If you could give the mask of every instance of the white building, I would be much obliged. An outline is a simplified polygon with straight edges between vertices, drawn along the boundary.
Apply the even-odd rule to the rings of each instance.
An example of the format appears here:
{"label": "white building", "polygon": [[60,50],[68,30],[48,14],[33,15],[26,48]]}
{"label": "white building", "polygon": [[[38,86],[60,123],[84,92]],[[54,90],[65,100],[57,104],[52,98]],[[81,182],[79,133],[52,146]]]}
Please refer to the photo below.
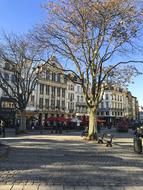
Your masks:
{"label": "white building", "polygon": [[68,80],[67,83],[67,96],[66,109],[69,114],[80,115],[87,114],[87,107],[84,96],[83,95],[83,91],[81,85],[73,83],[73,82]]}
{"label": "white building", "polygon": [[54,116],[61,116],[65,114],[66,110],[66,90],[67,86],[66,81],[64,77],[64,74],[62,74],[61,70],[56,68],[60,68],[62,69],[61,65],[58,62],[54,56],[52,60],[51,59],[51,64],[54,65],[55,65],[55,67],[51,67],[47,64],[44,66],[43,71],[38,81],[38,83],[30,98],[29,103],[27,107],[27,112],[29,109],[29,114],[31,110],[33,113],[33,115],[35,118],[36,116],[39,121],[43,121],[49,117]]}
{"label": "white building", "polygon": [[[31,119],[32,118],[36,118],[41,121],[46,119],[51,116],[84,115],[88,114],[88,111],[81,85],[73,83],[66,78],[64,73],[59,69],[56,68],[63,68],[54,56],[51,61],[52,67],[47,64],[45,65],[41,76],[38,81],[38,84],[30,97],[29,102],[27,108],[27,117]],[[131,120],[138,120],[138,105],[137,98],[133,97],[131,93],[118,87],[113,87],[113,86],[107,89],[106,89],[104,94],[103,99],[99,106],[97,115],[100,117],[106,118],[109,122],[117,118],[127,117]],[[10,70],[8,65],[5,65],[5,70],[1,64],[1,72],[5,72],[5,80],[13,80],[13,76]],[[5,96],[5,93],[0,89],[0,97]]]}

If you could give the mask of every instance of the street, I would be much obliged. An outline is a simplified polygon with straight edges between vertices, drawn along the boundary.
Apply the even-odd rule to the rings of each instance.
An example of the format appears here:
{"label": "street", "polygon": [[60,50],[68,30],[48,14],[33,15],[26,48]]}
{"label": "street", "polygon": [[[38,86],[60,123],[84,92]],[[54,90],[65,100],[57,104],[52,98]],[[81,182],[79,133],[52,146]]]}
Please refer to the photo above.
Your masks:
{"label": "street", "polygon": [[9,145],[9,149],[7,155],[0,159],[0,190],[32,190],[65,189],[76,189],[98,190],[107,189],[134,189],[132,190],[142,189],[143,185],[143,154],[136,154],[133,150],[133,146],[132,131],[128,133],[117,133],[113,130],[111,131],[114,135],[113,143],[113,147],[108,147],[104,144],[97,144],[97,142],[88,142],[82,139],[79,132],[65,133],[61,135],[47,134],[40,135],[35,133],[28,134],[30,135],[7,137],[1,141]]}

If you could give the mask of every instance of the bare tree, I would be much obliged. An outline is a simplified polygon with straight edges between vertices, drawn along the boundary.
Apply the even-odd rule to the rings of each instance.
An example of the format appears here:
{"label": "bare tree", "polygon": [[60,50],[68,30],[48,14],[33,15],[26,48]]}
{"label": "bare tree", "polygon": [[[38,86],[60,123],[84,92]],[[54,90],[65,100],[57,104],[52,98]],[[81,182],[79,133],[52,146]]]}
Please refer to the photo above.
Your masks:
{"label": "bare tree", "polygon": [[20,126],[20,130],[26,130],[26,109],[29,99],[29,98],[37,83],[38,76],[41,68],[38,61],[36,60],[39,59],[40,52],[37,48],[32,48],[26,39],[11,34],[12,35],[4,35],[4,37],[3,41],[0,45],[0,60],[1,66],[0,71],[1,69],[0,78],[0,87],[6,94],[6,95],[12,99],[15,105],[15,106],[19,112],[21,119]]}
{"label": "bare tree", "polygon": [[138,63],[139,61],[132,60],[119,62],[117,60],[111,65],[111,58],[115,57],[117,53],[123,54],[135,45],[138,34],[141,34],[142,26],[142,16],[141,7],[137,6],[134,1],[128,0],[108,0],[110,1],[102,0],[58,0],[60,1],[49,3],[44,6],[48,13],[48,17],[45,23],[36,27],[34,38],[35,42],[45,48],[50,46],[52,50],[59,55],[67,58],[69,64],[65,71],[70,72],[69,78],[72,80],[76,77],[78,82],[82,85],[83,91],[89,111],[89,129],[88,136],[90,140],[96,132],[97,134],[96,121],[95,116],[99,103],[102,101],[104,90],[109,83],[122,83],[129,82],[131,77],[135,72],[137,75],[137,70],[132,66],[124,66],[130,63]]}

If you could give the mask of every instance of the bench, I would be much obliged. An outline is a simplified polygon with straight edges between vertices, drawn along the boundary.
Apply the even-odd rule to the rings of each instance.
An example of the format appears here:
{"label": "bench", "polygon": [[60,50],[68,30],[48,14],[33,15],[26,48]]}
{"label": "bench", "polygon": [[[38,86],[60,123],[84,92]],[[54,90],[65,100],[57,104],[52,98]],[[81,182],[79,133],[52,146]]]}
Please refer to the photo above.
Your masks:
{"label": "bench", "polygon": [[112,143],[113,135],[105,133],[103,135],[98,137],[98,144],[103,144],[105,141],[107,148],[108,146],[112,147]]}

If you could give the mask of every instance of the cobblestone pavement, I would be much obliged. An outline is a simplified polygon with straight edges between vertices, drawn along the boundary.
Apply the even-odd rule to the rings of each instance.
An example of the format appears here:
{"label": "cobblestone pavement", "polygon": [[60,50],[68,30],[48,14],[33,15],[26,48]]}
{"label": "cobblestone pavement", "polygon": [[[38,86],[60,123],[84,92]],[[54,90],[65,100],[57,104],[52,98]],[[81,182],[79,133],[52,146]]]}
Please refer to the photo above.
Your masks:
{"label": "cobblestone pavement", "polygon": [[124,190],[128,189],[139,190],[143,189],[143,154],[138,155],[133,152],[133,148],[131,134],[126,133],[118,136],[113,140],[113,147],[106,147],[104,144],[100,145],[95,142],[87,142],[77,135],[49,135],[45,134],[41,135],[28,135],[21,137],[9,137],[2,140],[10,146],[9,152],[5,158],[0,159],[0,190],[58,190],[62,189],[77,190],[79,189],[94,190],[119,189]]}

